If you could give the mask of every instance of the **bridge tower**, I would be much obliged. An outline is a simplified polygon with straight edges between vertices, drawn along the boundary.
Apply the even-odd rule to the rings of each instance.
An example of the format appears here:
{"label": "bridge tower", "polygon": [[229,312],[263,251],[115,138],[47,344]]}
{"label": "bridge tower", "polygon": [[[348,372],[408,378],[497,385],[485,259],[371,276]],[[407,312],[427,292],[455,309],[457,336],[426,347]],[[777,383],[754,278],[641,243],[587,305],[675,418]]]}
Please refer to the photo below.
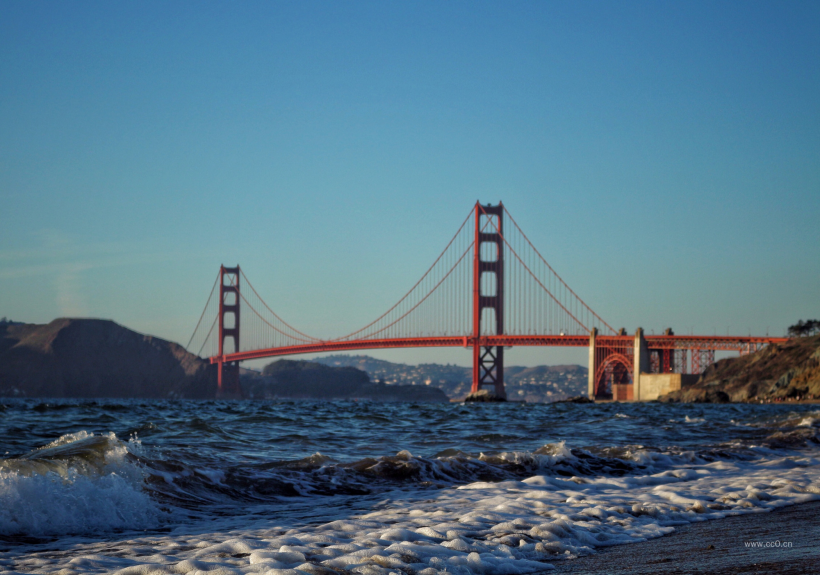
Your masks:
{"label": "bridge tower", "polygon": [[223,361],[225,350],[225,340],[231,337],[233,346],[233,353],[239,352],[240,320],[240,307],[239,303],[240,293],[240,266],[229,268],[222,265],[220,269],[219,327],[218,347],[218,379],[217,398],[230,399],[236,399],[242,396],[239,380],[239,361],[227,362]]}
{"label": "bridge tower", "polygon": [[[473,352],[472,393],[479,391],[482,387],[493,385],[496,397],[506,398],[503,371],[503,346],[481,346],[482,324],[485,309],[492,309],[494,313],[494,321],[487,318],[495,326],[492,335],[504,335],[504,291],[503,204],[482,206],[478,201],[475,207],[475,232],[473,274]],[[486,225],[488,219],[492,219],[492,223]]]}

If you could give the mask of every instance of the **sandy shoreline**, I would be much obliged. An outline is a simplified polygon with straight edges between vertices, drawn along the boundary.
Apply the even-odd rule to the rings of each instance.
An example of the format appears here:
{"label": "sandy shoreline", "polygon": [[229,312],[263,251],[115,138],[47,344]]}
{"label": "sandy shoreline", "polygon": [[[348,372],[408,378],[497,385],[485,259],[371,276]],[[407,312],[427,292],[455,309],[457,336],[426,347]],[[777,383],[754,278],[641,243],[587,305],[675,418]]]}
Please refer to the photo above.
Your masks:
{"label": "sandy shoreline", "polygon": [[820,502],[811,502],[764,513],[752,513],[676,527],[674,534],[649,541],[601,549],[596,554],[573,560],[552,563],[558,569],[550,572],[578,575],[593,573],[628,573],[641,574],[664,573],[732,574],[749,573],[771,573],[784,575],[813,574],[820,572]]}

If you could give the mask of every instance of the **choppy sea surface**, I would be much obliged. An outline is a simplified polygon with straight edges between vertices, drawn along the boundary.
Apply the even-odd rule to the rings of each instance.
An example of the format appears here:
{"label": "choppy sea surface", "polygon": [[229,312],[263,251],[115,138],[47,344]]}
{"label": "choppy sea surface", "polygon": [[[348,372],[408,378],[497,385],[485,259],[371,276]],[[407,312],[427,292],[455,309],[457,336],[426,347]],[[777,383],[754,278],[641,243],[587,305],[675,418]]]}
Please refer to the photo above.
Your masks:
{"label": "choppy sea surface", "polygon": [[756,513],[820,498],[820,410],[814,405],[536,404],[431,404],[354,402],[0,400],[0,572],[45,573],[269,573],[285,575],[340,573],[430,575],[446,572],[466,575],[535,573],[602,547],[645,540],[672,532],[677,525],[743,513]]}

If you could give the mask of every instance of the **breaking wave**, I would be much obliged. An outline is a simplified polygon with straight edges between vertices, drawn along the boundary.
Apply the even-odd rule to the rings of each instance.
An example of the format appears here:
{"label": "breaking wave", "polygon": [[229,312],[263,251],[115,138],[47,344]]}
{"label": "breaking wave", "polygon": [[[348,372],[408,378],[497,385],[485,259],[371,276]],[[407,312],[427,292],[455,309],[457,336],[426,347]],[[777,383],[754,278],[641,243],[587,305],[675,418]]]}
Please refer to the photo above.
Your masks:
{"label": "breaking wave", "polygon": [[23,534],[37,536],[76,534],[157,527],[162,515],[157,505],[142,487],[144,474],[129,451],[136,443],[123,443],[114,434],[96,435],[82,431],[65,435],[55,441],[20,458],[0,460],[0,535]]}

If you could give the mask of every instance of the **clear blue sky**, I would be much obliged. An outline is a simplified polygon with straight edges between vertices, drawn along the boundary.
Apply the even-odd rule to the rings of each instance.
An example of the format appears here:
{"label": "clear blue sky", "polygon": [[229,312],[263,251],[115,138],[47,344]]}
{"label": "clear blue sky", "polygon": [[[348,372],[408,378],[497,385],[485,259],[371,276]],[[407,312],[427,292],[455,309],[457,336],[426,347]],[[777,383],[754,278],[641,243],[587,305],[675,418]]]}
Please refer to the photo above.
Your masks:
{"label": "clear blue sky", "polygon": [[[59,316],[108,317],[139,331],[186,343],[220,264],[240,263],[261,294],[280,315],[306,332],[327,338],[359,328],[395,302],[434,260],[476,200],[504,203],[554,268],[609,324],[658,332],[669,325],[681,333],[781,333],[797,319],[820,316],[820,4],[816,2],[60,2],[0,2],[0,317],[45,323]],[[470,360],[463,350],[409,350],[373,354],[405,362]],[[585,359],[576,352],[512,351],[510,362],[528,364]]]}

